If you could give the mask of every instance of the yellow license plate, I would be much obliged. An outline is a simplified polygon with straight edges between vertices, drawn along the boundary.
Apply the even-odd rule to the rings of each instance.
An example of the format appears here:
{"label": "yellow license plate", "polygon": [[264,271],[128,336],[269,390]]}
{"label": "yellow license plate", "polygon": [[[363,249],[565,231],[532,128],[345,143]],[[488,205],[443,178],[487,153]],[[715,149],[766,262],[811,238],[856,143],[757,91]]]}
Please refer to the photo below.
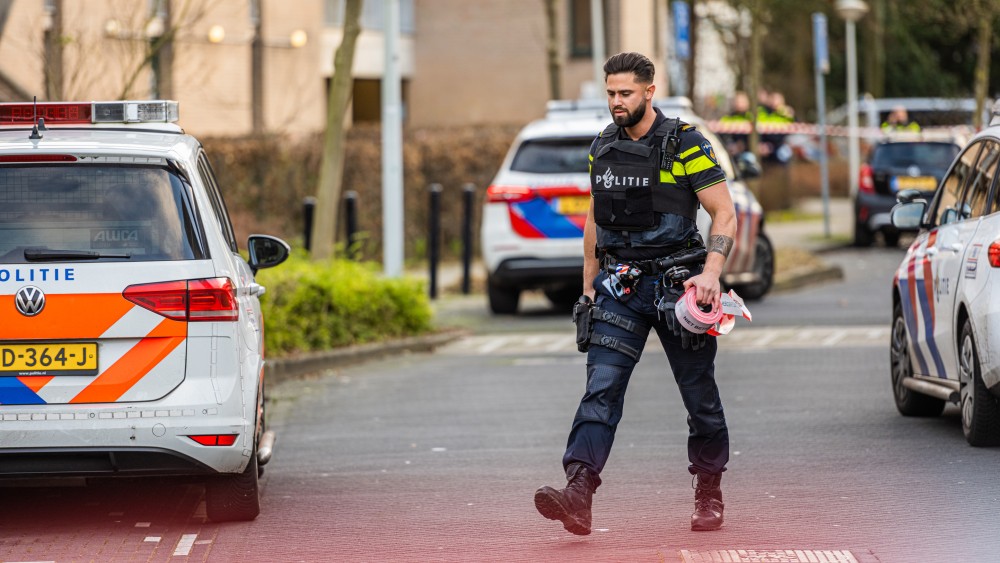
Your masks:
{"label": "yellow license plate", "polygon": [[900,190],[908,189],[931,190],[937,187],[937,182],[934,177],[916,177],[896,176],[897,188]]}
{"label": "yellow license plate", "polygon": [[558,205],[559,212],[564,215],[579,215],[588,213],[590,205],[590,196],[567,196],[559,198]]}
{"label": "yellow license plate", "polygon": [[96,375],[98,370],[97,343],[77,342],[39,342],[27,344],[0,343],[0,376],[42,376],[65,375]]}

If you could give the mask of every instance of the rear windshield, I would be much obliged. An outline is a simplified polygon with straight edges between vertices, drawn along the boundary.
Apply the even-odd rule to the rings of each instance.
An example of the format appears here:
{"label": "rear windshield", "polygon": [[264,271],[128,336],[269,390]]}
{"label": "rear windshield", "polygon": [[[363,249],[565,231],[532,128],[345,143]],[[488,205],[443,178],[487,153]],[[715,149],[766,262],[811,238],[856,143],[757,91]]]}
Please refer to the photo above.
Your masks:
{"label": "rear windshield", "polygon": [[162,167],[117,165],[0,165],[0,263],[21,263],[37,261],[155,261],[200,259],[206,256],[192,210],[193,206],[187,186],[179,177]]}
{"label": "rear windshield", "polygon": [[904,168],[912,166],[917,166],[923,169],[928,169],[945,171],[959,152],[959,147],[949,143],[934,143],[930,142],[910,143],[902,143],[889,143],[880,145],[875,152],[872,164],[873,168]]}
{"label": "rear windshield", "polygon": [[580,138],[541,139],[524,141],[520,146],[511,165],[511,170],[520,172],[557,174],[576,173],[586,174],[588,170],[588,152],[594,137],[582,137]]}

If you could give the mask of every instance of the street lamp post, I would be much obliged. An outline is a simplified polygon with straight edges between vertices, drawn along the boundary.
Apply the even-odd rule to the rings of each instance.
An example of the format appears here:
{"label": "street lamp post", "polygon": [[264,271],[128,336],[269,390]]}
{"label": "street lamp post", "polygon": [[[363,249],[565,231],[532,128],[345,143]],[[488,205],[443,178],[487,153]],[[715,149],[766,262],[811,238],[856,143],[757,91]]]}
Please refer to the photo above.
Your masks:
{"label": "street lamp post", "polygon": [[855,22],[861,18],[868,11],[868,7],[863,0],[836,0],[836,11],[846,22],[847,87],[848,100],[849,158],[849,180],[850,194],[852,198],[856,195],[858,187],[859,163],[858,114],[857,101],[857,63]]}

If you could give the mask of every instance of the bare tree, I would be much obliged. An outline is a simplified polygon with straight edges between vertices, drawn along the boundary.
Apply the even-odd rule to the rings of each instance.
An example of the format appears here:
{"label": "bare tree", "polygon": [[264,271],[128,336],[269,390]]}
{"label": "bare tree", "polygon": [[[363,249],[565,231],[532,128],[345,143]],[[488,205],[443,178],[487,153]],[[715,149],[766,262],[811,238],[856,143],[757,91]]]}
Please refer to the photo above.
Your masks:
{"label": "bare tree", "polygon": [[352,73],[354,55],[357,38],[360,33],[360,16],[362,0],[346,0],[345,15],[343,25],[343,37],[334,57],[334,70],[328,98],[327,123],[324,141],[324,148],[316,199],[315,220],[312,236],[312,255],[315,260],[329,259],[333,253],[333,241],[337,226],[337,209],[341,198],[345,155],[344,146],[344,125],[347,111],[352,95],[353,78]]}
{"label": "bare tree", "polygon": [[989,86],[990,76],[991,53],[993,41],[993,22],[1000,13],[1000,0],[970,0],[967,13],[976,30],[976,42],[977,60],[974,75],[974,93],[976,101],[976,110],[973,120],[973,124],[977,129],[983,126],[982,117]]}
{"label": "bare tree", "polygon": [[547,54],[547,63],[550,87],[550,99],[556,100],[561,98],[561,77],[562,63],[559,51],[559,41],[557,11],[556,0],[543,0],[546,18],[547,28],[546,48]]}
{"label": "bare tree", "polygon": [[206,7],[202,5],[196,8],[192,0],[183,0],[177,10],[173,9],[171,0],[160,0],[157,9],[149,13],[141,27],[148,36],[148,41],[143,41],[144,47],[142,58],[128,72],[124,81],[124,85],[118,97],[126,100],[132,95],[136,81],[147,67],[156,72],[159,82],[157,88],[161,94],[169,97],[172,93],[172,71],[173,45],[180,31],[191,27],[205,16]]}

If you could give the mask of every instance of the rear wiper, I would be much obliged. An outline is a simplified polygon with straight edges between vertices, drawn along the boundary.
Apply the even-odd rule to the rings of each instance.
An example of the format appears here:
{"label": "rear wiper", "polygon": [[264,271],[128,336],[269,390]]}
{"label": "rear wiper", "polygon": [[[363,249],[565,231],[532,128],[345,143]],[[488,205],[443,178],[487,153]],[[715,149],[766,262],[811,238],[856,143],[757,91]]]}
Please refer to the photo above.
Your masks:
{"label": "rear wiper", "polygon": [[105,258],[131,259],[131,254],[127,253],[107,253],[94,251],[63,249],[26,249],[23,251],[25,260],[32,261],[50,261],[73,260],[95,260]]}

